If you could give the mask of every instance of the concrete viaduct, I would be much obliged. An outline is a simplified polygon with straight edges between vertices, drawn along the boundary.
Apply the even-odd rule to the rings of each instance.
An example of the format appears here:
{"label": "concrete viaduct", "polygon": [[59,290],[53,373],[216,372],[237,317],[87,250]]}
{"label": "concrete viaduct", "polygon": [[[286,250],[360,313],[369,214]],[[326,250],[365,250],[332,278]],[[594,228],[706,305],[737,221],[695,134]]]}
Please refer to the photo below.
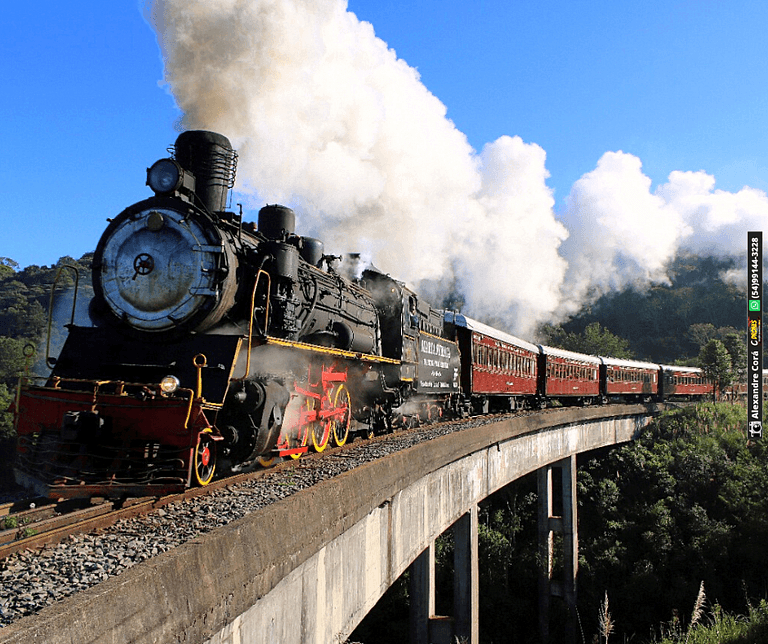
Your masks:
{"label": "concrete viaduct", "polygon": [[[455,640],[478,643],[477,504],[520,476],[539,470],[540,542],[545,557],[552,561],[552,532],[561,531],[565,574],[559,581],[543,575],[540,590],[540,626],[547,634],[547,608],[551,595],[562,595],[569,606],[575,601],[577,546],[575,499],[576,454],[631,440],[652,417],[655,407],[637,405],[555,410],[518,417],[440,437],[327,480],[144,563],[0,631],[0,643],[99,644],[154,643],[235,644],[342,643],[395,580],[411,566],[411,641],[415,644]],[[453,526],[455,539],[454,616],[439,620],[434,614],[434,539]],[[552,516],[552,468],[562,468],[563,516]]]}

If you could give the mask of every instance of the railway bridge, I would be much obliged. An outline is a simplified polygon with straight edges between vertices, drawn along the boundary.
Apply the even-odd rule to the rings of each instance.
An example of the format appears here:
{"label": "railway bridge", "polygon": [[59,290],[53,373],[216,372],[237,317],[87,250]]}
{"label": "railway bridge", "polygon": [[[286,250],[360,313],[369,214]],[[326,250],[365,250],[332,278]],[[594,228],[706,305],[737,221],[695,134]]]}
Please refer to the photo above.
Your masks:
{"label": "railway bridge", "polygon": [[[560,594],[569,606],[574,603],[577,554],[575,487],[576,454],[631,440],[659,409],[654,405],[613,406],[580,409],[568,408],[515,417],[446,435],[388,456],[318,484],[135,567],[0,631],[0,643],[155,643],[178,642],[203,644],[298,643],[334,644],[343,642],[404,570],[411,568],[411,642],[478,641],[477,504],[518,477],[539,471],[540,543],[546,559],[552,560],[553,532],[562,532],[564,575],[559,580],[543,574],[540,586],[540,626],[546,634],[549,597]],[[434,616],[434,539],[450,528],[455,535],[454,615],[444,619]],[[562,468],[562,516],[552,516],[554,468]]]}

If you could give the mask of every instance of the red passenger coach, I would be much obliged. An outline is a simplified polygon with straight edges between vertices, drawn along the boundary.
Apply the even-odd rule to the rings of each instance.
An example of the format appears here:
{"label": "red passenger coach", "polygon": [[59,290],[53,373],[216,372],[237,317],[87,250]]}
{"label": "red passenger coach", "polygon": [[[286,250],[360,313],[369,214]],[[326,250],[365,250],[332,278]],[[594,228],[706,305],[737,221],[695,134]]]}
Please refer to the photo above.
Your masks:
{"label": "red passenger coach", "polygon": [[539,378],[543,379],[541,386],[545,401],[551,399],[556,399],[565,404],[589,404],[600,401],[600,387],[599,372],[601,361],[595,356],[585,355],[551,347],[540,345],[539,372]]}
{"label": "red passenger coach", "polygon": [[455,330],[455,337],[462,355],[461,382],[463,391],[471,394],[472,404],[476,411],[485,413],[489,411],[506,411],[533,405],[537,392],[537,368],[538,348],[532,344],[457,313],[446,312],[445,319],[448,330],[452,325]]}
{"label": "red passenger coach", "polygon": [[713,387],[712,382],[707,379],[700,368],[683,366],[685,367],[661,365],[662,375],[662,394],[665,399],[677,398],[686,400],[699,399],[712,394]]}
{"label": "red passenger coach", "polygon": [[601,357],[601,380],[604,384],[603,394],[608,400],[615,399],[634,402],[649,402],[659,396],[659,368],[658,364],[605,357]]}

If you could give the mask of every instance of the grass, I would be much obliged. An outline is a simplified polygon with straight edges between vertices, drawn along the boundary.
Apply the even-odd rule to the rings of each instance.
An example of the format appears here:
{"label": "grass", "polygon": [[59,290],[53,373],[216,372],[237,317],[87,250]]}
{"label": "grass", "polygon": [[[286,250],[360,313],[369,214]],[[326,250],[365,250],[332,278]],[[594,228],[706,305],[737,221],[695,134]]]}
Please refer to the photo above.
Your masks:
{"label": "grass", "polygon": [[704,612],[703,582],[694,609],[690,625],[684,634],[679,619],[674,618],[662,631],[662,639],[653,641],[657,644],[678,644],[682,642],[686,644],[768,644],[768,602],[763,600],[756,606],[748,605],[748,615],[736,615],[727,613],[716,603],[706,616]]}
{"label": "grass", "polygon": [[[705,612],[706,599],[703,581],[694,604],[689,625],[686,629],[680,616],[675,612],[671,621],[661,626],[661,639],[653,638],[653,644],[768,644],[768,602],[764,598],[756,607],[748,602],[748,615],[735,615],[725,612],[718,604],[714,604],[708,613]],[[609,637],[615,626],[608,609],[608,596],[606,591],[604,600],[601,604],[598,619],[598,634],[594,637],[593,642],[608,643]]]}

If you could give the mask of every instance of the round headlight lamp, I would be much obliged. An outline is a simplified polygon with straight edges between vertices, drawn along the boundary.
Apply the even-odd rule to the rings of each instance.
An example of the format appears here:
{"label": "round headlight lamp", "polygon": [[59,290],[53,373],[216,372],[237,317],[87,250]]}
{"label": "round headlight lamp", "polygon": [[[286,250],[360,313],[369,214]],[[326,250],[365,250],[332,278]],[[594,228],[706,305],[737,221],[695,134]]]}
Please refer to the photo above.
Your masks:
{"label": "round headlight lamp", "polygon": [[175,160],[167,158],[156,161],[147,171],[147,185],[157,194],[166,194],[175,191],[182,185],[183,173],[182,168]]}
{"label": "round headlight lamp", "polygon": [[179,388],[181,383],[177,377],[172,375],[170,375],[163,378],[160,383],[160,388],[163,393],[168,394],[175,392]]}

